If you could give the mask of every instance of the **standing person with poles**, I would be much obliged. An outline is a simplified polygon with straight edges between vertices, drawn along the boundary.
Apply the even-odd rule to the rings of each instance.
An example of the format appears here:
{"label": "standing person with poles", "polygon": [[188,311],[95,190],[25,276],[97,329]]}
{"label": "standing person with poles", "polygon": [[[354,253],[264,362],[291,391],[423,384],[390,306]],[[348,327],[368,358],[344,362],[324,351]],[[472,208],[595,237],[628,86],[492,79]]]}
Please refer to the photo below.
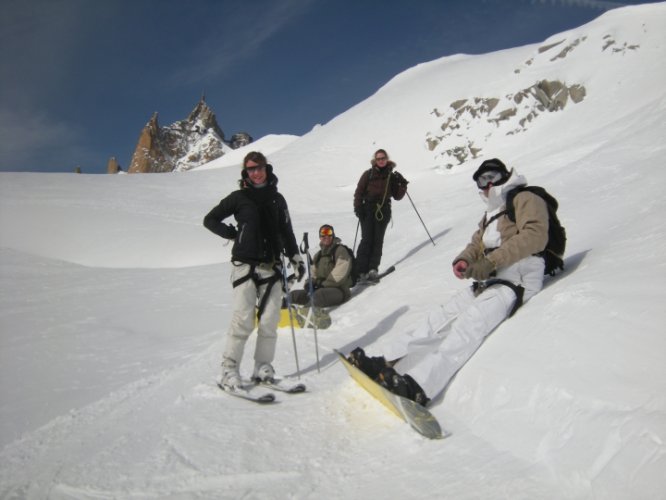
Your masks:
{"label": "standing person with poles", "polygon": [[[220,385],[224,390],[231,392],[242,392],[242,381],[239,370],[246,342],[258,317],[257,339],[254,356],[253,381],[274,382],[274,369],[272,365],[275,353],[282,294],[282,268],[281,253],[288,257],[299,281],[305,275],[305,265],[299,253],[286,201],[277,190],[278,180],[263,154],[259,152],[250,152],[244,157],[240,188],[227,196],[205,216],[203,223],[205,227],[222,238],[234,240],[231,254],[233,297],[233,311],[223,355]],[[230,216],[235,218],[236,226],[222,222]]]}
{"label": "standing person with poles", "polygon": [[382,148],[375,152],[371,161],[371,168],[363,173],[358,182],[354,195],[354,211],[359,220],[361,231],[361,240],[357,253],[359,280],[377,281],[379,265],[381,261],[385,233],[391,217],[391,199],[400,200],[406,195],[408,182],[401,174],[394,170],[396,164],[390,160],[387,152]]}

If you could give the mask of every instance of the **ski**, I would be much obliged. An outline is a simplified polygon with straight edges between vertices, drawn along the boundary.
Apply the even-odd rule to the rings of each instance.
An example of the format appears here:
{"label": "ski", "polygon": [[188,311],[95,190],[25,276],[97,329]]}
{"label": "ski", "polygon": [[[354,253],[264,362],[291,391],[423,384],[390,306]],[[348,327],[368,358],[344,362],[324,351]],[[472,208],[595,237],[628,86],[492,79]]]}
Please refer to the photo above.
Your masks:
{"label": "ski", "polygon": [[394,414],[408,423],[417,432],[427,438],[432,439],[441,439],[448,436],[448,432],[442,430],[436,418],[423,406],[413,401],[395,394],[389,391],[370,378],[364,373],[356,367],[349,363],[345,356],[337,350],[333,351],[339,356],[343,365],[351,377],[369,393]]}
{"label": "ski", "polygon": [[258,396],[250,394],[247,390],[243,389],[233,390],[229,390],[225,388],[221,383],[217,383],[218,388],[228,395],[236,397],[257,403],[264,404],[271,403],[275,401],[275,395],[271,393],[266,393],[262,395]]}
{"label": "ski", "polygon": [[369,286],[378,284],[381,280],[383,278],[395,271],[396,269],[394,265],[392,265],[381,273],[378,274],[376,278],[372,279],[368,279],[358,282],[356,286]]}
{"label": "ski", "polygon": [[263,381],[257,382],[258,381],[252,382],[256,385],[264,387],[281,392],[291,394],[302,393],[306,391],[306,386],[302,383],[298,383],[291,385],[286,385],[282,379],[276,379],[272,382]]}

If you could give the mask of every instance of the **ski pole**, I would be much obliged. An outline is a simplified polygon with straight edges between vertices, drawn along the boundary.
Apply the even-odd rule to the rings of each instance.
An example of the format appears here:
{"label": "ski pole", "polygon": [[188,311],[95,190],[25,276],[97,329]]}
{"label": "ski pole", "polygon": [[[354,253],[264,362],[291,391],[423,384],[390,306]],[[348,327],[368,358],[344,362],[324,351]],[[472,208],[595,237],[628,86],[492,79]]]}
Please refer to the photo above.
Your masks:
{"label": "ski pole", "polygon": [[356,243],[358,235],[358,233],[360,225],[360,219],[359,217],[357,224],[356,232],[355,235],[354,242],[352,250],[355,254],[356,251]]}
{"label": "ski pole", "polygon": [[425,230],[434,246],[435,246],[435,243],[429,232],[416,207],[411,197],[407,191],[406,193],[415,211]]}
{"label": "ski pole", "polygon": [[[312,261],[309,251],[308,237],[308,233],[304,231],[303,240],[301,246],[301,253],[305,253],[307,260],[307,264],[309,288],[310,308],[310,316],[314,319],[315,306],[314,305],[314,288],[311,271]],[[314,333],[315,347],[317,370],[320,374],[320,365],[318,345],[317,328],[316,321],[311,321]]]}
{"label": "ski pole", "polygon": [[300,379],[300,372],[299,361],[297,351],[294,323],[291,299],[288,284],[287,273],[286,266],[284,261],[284,257],[282,257],[282,274],[283,282],[285,293],[286,302],[288,310],[291,329],[292,338],[294,350],[297,374],[298,379]]}

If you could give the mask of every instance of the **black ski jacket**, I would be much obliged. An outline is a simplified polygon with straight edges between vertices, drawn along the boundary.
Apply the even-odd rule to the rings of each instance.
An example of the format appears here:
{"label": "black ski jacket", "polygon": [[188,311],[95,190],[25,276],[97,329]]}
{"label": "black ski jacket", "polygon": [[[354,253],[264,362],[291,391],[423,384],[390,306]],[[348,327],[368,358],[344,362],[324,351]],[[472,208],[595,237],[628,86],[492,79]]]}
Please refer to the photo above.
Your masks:
{"label": "black ski jacket", "polygon": [[[290,258],[299,253],[291,222],[286,200],[277,190],[278,178],[271,171],[266,185],[260,188],[254,187],[251,183],[241,181],[241,189],[233,192],[225,198],[204,217],[203,223],[206,228],[223,238],[235,240],[232,249],[232,260],[252,264],[279,262],[281,252]],[[222,222],[231,215],[236,219],[237,226]]]}

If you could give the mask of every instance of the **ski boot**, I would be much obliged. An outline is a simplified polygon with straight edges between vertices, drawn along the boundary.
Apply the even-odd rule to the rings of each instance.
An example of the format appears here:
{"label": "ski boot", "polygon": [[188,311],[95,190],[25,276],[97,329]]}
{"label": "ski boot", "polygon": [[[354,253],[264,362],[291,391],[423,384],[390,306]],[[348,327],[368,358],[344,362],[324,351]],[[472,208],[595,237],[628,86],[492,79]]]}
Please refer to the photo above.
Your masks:
{"label": "ski boot", "polygon": [[224,390],[231,391],[236,391],[242,388],[242,380],[240,376],[237,364],[233,359],[226,358],[222,363],[222,372],[220,382],[220,384]]}
{"label": "ski boot", "polygon": [[259,383],[263,382],[266,383],[275,383],[275,373],[274,369],[271,364],[267,363],[256,363],[253,371],[252,380]]}
{"label": "ski boot", "polygon": [[358,347],[352,350],[347,359],[353,365],[374,380],[387,365],[386,361],[384,357],[368,357],[362,348]]}
{"label": "ski boot", "polygon": [[425,407],[430,400],[417,382],[408,374],[401,375],[395,371],[392,367],[386,366],[375,379],[379,384],[394,394],[407,398]]}

